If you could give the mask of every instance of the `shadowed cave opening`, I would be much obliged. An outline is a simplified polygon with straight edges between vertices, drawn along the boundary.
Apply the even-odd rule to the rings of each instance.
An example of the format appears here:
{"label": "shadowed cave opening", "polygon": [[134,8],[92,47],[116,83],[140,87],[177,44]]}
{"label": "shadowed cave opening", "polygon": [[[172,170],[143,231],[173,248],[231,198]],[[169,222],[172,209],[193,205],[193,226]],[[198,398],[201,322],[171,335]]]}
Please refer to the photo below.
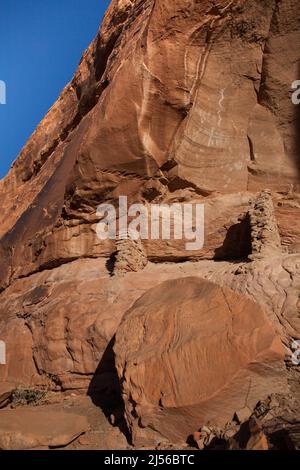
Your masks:
{"label": "shadowed cave opening", "polygon": [[251,231],[250,218],[248,213],[246,216],[237,223],[231,226],[227,231],[226,236],[223,243],[221,247],[215,249],[214,260],[218,261],[227,260],[236,260],[247,259],[252,252],[251,237]]}

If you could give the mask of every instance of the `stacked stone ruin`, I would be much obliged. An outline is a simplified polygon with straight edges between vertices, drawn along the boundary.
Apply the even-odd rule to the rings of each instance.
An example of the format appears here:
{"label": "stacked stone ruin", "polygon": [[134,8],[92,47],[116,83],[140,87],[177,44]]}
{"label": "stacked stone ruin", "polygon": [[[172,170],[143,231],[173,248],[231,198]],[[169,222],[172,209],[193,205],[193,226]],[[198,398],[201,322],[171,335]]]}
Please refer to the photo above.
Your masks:
{"label": "stacked stone ruin", "polygon": [[267,257],[279,255],[283,253],[283,248],[281,244],[281,240],[275,214],[271,191],[268,189],[261,191],[257,197],[251,201],[251,206],[249,212],[251,231],[251,235],[252,253],[249,258],[253,260],[261,259]]}
{"label": "stacked stone ruin", "polygon": [[136,272],[140,271],[144,269],[148,262],[146,253],[143,247],[141,239],[133,239],[126,233],[123,234],[119,234],[116,244],[117,249],[115,262],[114,267],[114,275],[123,275],[129,272]]}

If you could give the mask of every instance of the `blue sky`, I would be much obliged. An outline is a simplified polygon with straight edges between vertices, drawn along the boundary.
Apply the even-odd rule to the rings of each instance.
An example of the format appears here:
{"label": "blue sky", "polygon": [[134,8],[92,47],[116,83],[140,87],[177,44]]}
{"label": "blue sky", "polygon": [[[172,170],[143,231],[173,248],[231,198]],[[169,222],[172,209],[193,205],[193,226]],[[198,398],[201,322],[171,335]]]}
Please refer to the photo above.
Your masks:
{"label": "blue sky", "polygon": [[0,179],[6,174],[21,149],[42,118],[55,101],[66,84],[72,77],[80,60],[82,54],[96,34],[103,15],[111,0],[0,0],[0,79],[6,83],[6,105],[0,105]]}

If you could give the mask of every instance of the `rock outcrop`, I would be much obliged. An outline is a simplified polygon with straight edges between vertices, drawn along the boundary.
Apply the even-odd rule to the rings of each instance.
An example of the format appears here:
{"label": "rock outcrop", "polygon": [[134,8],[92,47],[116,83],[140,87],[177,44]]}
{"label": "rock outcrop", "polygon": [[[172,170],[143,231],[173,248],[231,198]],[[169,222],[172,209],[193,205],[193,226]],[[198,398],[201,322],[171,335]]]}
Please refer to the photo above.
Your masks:
{"label": "rock outcrop", "polygon": [[15,386],[11,384],[3,382],[1,382],[0,385],[0,408],[2,408],[6,406],[10,401],[10,399],[15,388]]}
{"label": "rock outcrop", "polygon": [[[119,195],[127,195],[130,202],[177,200],[195,195],[209,206],[210,196],[216,193],[236,193],[236,200],[223,200],[228,212],[238,204],[240,191],[256,191],[268,187],[274,191],[289,192],[291,187],[296,194],[299,188],[299,163],[297,133],[299,124],[297,109],[290,100],[291,83],[298,78],[297,64],[300,49],[299,12],[297,0],[237,1],[222,0],[217,4],[207,1],[191,3],[185,0],[143,0],[127,1],[113,0],[95,39],[85,53],[74,77],[28,141],[8,175],[0,184],[3,217],[0,225],[1,245],[0,288],[4,289],[15,279],[80,258],[108,256],[116,249],[112,243],[98,243],[95,233],[96,206],[105,201],[116,201]],[[214,257],[214,250],[222,246],[230,227],[225,231],[223,225],[231,221],[213,218],[207,230],[217,242],[212,247],[207,236],[204,249],[194,255],[200,258]],[[149,257],[186,258],[181,249],[157,243],[147,248]],[[299,218],[299,207],[293,207],[295,218]],[[232,252],[224,250],[223,256],[232,258]],[[239,216],[246,212],[242,207]]]}
{"label": "rock outcrop", "polygon": [[[228,0],[192,2],[185,0],[112,0],[98,33],[84,54],[75,75],[27,142],[8,174],[0,183],[1,216],[0,224],[0,339],[6,342],[6,364],[0,365],[1,405],[6,406],[9,390],[19,385],[44,387],[54,391],[79,390],[118,396],[120,385],[115,369],[114,340],[120,376],[138,373],[145,395],[138,397],[137,416],[142,417],[147,430],[149,402],[158,432],[169,437],[194,431],[217,414],[222,418],[241,408],[246,392],[241,383],[241,394],[238,398],[230,384],[240,377],[253,380],[256,388],[249,396],[252,405],[275,386],[286,388],[281,340],[288,356],[292,340],[300,339],[299,300],[300,278],[300,176],[299,151],[300,109],[291,102],[291,83],[299,78],[300,12],[297,0]],[[127,196],[129,204],[203,204],[205,215],[204,247],[188,252],[184,240],[100,240],[97,236],[97,207],[103,203],[117,206],[120,196]],[[189,313],[176,337],[183,347],[173,343],[168,351],[169,332],[152,325],[152,317],[162,319],[171,331]],[[150,336],[145,342],[126,326],[138,316],[139,307]],[[127,399],[131,385],[125,381],[123,390],[128,421],[135,436],[144,433],[127,411],[136,405]],[[125,354],[134,355],[137,347],[139,370],[133,363],[125,370]],[[162,368],[143,369],[152,352]],[[222,355],[217,355],[213,345],[218,337],[223,347]],[[154,351],[152,342],[158,340],[163,331],[166,339]],[[173,381],[156,382],[174,369]],[[186,380],[194,381],[198,374],[204,382],[186,386]],[[154,395],[165,386],[170,386],[169,395]],[[161,417],[165,411],[169,426],[166,430]],[[239,335],[232,338],[231,320]],[[210,357],[216,358],[205,367],[198,369]],[[226,295],[234,308],[230,311],[225,301]],[[207,316],[208,309],[215,320],[212,324]],[[172,369],[166,362],[172,353]],[[149,311],[141,307],[149,301]],[[203,412],[201,400],[208,405]],[[209,332],[216,329],[215,339]],[[158,287],[167,280],[167,287]]]}
{"label": "rock outcrop", "polygon": [[150,440],[168,439],[172,442],[184,441],[197,425],[203,425],[209,422],[213,425],[223,425],[233,417],[235,411],[248,406],[251,410],[261,398],[265,398],[272,392],[285,392],[284,350],[279,337],[258,305],[226,288],[221,288],[207,281],[189,277],[166,282],[150,290],[136,302],[126,314],[117,332],[115,345],[116,365],[122,386],[128,424],[132,432],[134,442],[141,445]]}
{"label": "rock outcrop", "polygon": [[27,450],[44,449],[64,447],[89,430],[89,425],[86,418],[77,414],[60,411],[52,412],[38,408],[30,408],[32,409],[8,410],[4,410],[0,411],[0,450]]}

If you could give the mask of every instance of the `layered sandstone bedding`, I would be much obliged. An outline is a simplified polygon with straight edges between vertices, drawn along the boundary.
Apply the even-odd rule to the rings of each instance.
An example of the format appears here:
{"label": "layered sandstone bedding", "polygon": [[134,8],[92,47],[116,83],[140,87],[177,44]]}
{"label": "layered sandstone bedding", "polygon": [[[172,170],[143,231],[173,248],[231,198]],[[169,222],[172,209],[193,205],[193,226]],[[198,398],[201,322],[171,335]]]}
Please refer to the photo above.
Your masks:
{"label": "layered sandstone bedding", "polygon": [[[300,107],[291,102],[291,85],[300,75],[300,13],[297,0],[228,0],[192,2],[188,0],[112,0],[95,40],[86,50],[74,76],[26,144],[7,175],[0,183],[2,214],[0,225],[0,339],[6,343],[7,361],[0,368],[0,419],[20,422],[20,439],[15,441],[9,436],[0,440],[2,448],[21,445],[25,448],[52,447],[56,442],[43,428],[38,439],[22,426],[28,412],[36,415],[37,424],[44,410],[10,409],[15,389],[43,390],[63,398],[63,394],[89,394],[114,424],[126,423],[134,446],[184,445],[189,435],[201,430],[194,440],[201,446],[211,444],[210,434],[228,442],[235,435],[224,430],[237,414],[235,425],[254,417],[267,435],[267,445],[260,435],[259,446],[276,446],[272,437],[286,418],[296,426],[299,419],[299,366],[290,361],[295,341],[300,339],[300,154]],[[100,240],[97,236],[97,206],[106,203],[117,205],[120,196],[127,196],[129,204],[203,204],[205,211],[204,247],[188,252],[183,240]],[[97,421],[87,404],[79,406],[78,430],[72,434],[72,416],[59,442],[63,447],[90,429],[82,416],[86,413],[92,423],[93,448],[97,448]],[[126,446],[122,437],[99,416],[99,425],[112,432],[114,448]],[[59,407],[49,404],[53,422],[65,422],[57,416]],[[270,414],[257,412],[257,404],[266,402]],[[297,446],[296,431],[290,431],[289,446]],[[81,437],[84,446],[91,448],[90,442]]]}

